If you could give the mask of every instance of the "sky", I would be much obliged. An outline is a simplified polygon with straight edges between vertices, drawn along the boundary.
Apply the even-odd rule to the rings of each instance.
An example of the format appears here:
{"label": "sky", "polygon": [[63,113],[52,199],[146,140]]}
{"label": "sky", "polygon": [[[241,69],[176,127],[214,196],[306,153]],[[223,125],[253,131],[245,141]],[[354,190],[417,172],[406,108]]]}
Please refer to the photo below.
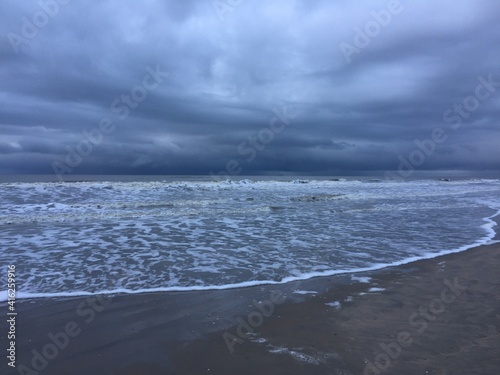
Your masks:
{"label": "sky", "polygon": [[421,170],[454,170],[499,171],[500,163],[500,4],[497,0],[387,1],[315,0],[201,0],[155,1],[5,0],[0,2],[0,174],[56,174],[59,178],[79,174],[115,174],[276,175],[299,174],[336,175],[389,172],[405,178]]}

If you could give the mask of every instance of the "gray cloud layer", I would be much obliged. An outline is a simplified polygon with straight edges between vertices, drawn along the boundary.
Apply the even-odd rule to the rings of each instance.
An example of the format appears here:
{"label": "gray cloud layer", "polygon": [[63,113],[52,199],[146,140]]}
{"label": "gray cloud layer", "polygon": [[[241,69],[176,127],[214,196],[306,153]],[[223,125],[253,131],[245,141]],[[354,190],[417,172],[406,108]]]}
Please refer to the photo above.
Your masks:
{"label": "gray cloud layer", "polygon": [[[459,169],[500,170],[499,125],[500,99],[500,5],[497,0],[471,1],[368,1],[246,0],[150,1],[138,2],[113,0],[96,2],[59,0],[23,1],[0,1],[0,77],[0,173],[9,173],[63,173],[174,174],[205,174],[222,171],[243,174],[294,172],[299,173],[353,173],[401,168],[402,159],[416,169]],[[445,132],[419,148],[414,140],[431,139],[436,127]]]}

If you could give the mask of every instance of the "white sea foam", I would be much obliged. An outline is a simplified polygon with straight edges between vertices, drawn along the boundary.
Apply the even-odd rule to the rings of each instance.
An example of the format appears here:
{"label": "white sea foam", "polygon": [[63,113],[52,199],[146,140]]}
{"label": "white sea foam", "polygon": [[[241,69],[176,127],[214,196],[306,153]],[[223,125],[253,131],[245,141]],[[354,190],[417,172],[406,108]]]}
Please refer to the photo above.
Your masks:
{"label": "white sea foam", "polygon": [[319,293],[316,291],[299,290],[296,290],[292,293],[296,294],[305,295],[309,294],[313,294],[314,295]]}
{"label": "white sea foam", "polygon": [[352,275],[351,278],[354,281],[362,283],[369,283],[371,281],[371,277],[364,276],[364,277],[359,276],[355,275]]}
{"label": "white sea foam", "polygon": [[299,351],[299,349],[290,349],[283,347],[279,347],[271,345],[269,345],[269,351],[270,353],[281,354],[286,354],[290,356],[299,362],[303,362],[311,364],[318,365],[320,364],[320,361],[316,358],[312,356]]}
{"label": "white sea foam", "polygon": [[331,307],[333,307],[338,310],[339,308],[340,310],[342,306],[341,303],[342,302],[336,301],[332,302],[326,303],[324,304]]}
{"label": "white sea foam", "polygon": [[385,290],[385,288],[373,287],[369,289],[368,292],[381,292]]}

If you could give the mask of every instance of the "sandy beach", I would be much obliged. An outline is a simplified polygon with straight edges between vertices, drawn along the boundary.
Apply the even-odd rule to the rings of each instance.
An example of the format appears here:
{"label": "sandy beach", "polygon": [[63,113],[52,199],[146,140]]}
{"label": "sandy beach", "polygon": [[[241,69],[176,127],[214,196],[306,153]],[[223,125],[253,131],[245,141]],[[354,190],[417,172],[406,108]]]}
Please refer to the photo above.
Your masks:
{"label": "sandy beach", "polygon": [[[319,278],[283,285],[203,292],[159,293],[54,299],[18,300],[16,369],[9,367],[3,358],[2,374],[106,374],[135,375],[185,374],[364,374],[496,374],[500,368],[500,301],[498,269],[500,264],[500,244],[476,247],[467,251],[359,275],[352,279],[350,275]],[[4,329],[1,338],[2,346],[8,347]]]}

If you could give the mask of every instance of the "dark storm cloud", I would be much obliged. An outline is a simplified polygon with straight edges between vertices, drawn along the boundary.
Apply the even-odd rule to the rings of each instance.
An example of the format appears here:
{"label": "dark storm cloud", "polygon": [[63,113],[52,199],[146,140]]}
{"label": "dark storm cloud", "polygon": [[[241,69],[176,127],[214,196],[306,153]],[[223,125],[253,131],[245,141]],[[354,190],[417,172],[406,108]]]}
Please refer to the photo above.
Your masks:
{"label": "dark storm cloud", "polygon": [[[230,2],[225,0],[125,2],[114,0],[92,3],[76,0],[8,1],[0,2],[0,76],[0,173],[53,173],[54,164],[61,173],[137,173],[180,174],[237,173],[241,174],[280,173],[357,173],[398,169],[403,158],[417,169],[499,169],[500,55],[500,6],[497,1],[372,1],[368,2],[287,0]],[[428,143],[437,127],[444,130],[440,142]]]}

